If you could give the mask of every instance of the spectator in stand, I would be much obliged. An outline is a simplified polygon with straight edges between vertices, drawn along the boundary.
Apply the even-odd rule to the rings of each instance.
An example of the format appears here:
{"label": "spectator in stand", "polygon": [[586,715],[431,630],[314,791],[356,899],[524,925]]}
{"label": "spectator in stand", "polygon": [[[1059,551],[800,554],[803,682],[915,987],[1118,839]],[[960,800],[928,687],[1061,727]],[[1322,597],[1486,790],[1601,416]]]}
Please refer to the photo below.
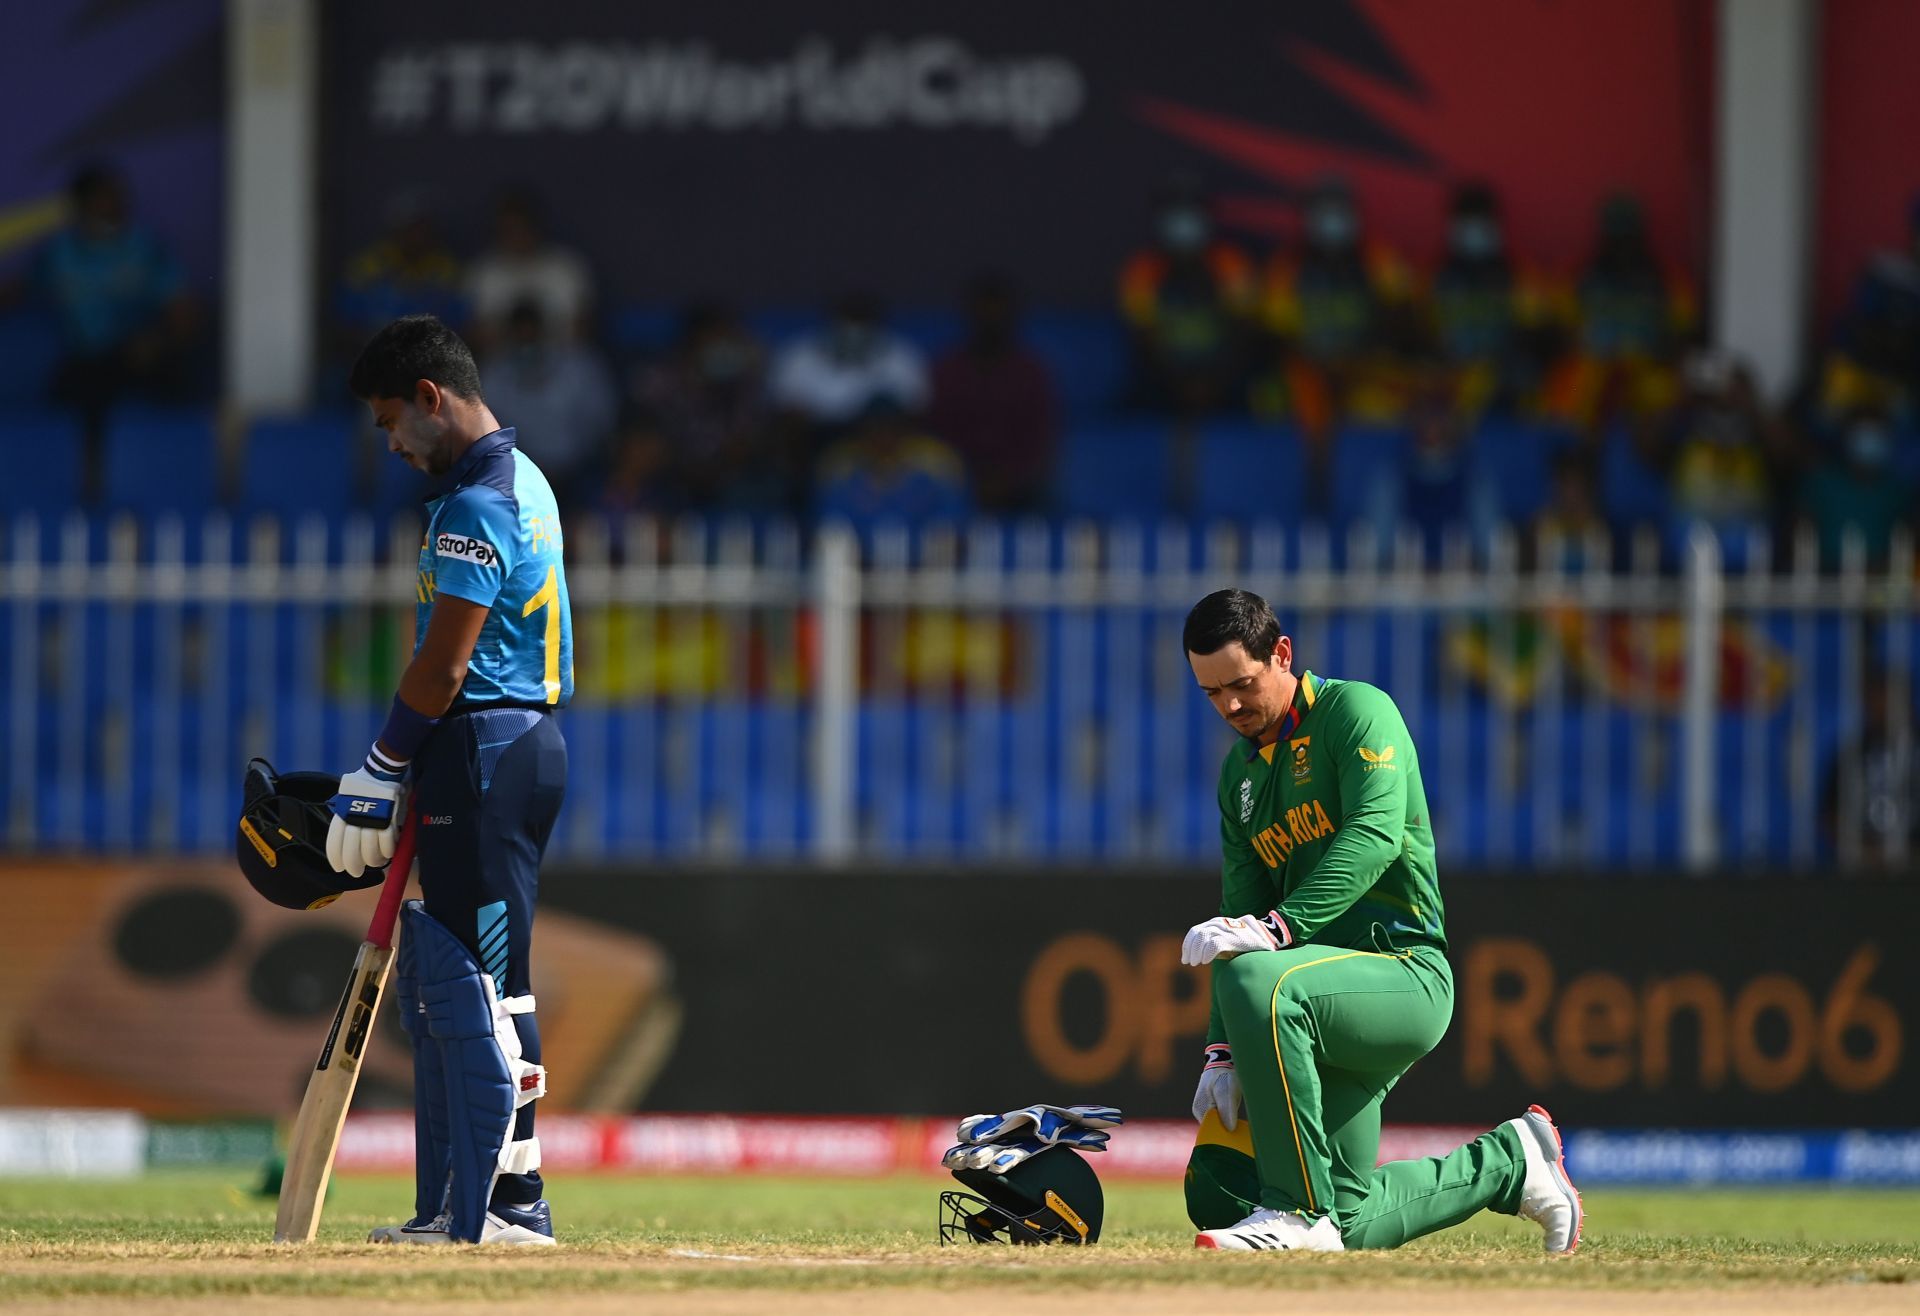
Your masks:
{"label": "spectator in stand", "polygon": [[1820,400],[1826,419],[1833,420],[1864,405],[1886,407],[1894,420],[1911,423],[1920,404],[1920,199],[1917,195],[1909,212],[1905,246],[1878,252],[1860,276],[1836,329],[1833,347],[1822,369]]}
{"label": "spectator in stand", "polygon": [[717,305],[696,305],[685,311],[675,343],[663,358],[643,365],[630,376],[630,402],[651,421],[666,445],[673,484],[691,506],[762,512],[785,506],[798,473],[787,468],[788,453],[773,446],[764,349],[730,309]]}
{"label": "spectator in stand", "polygon": [[903,402],[882,393],[869,402],[850,434],[827,450],[818,466],[815,507],[818,517],[846,520],[864,539],[878,526],[894,524],[919,525],[960,520],[969,512],[964,464],[954,450],[918,429]]}
{"label": "spectator in stand", "polygon": [[957,450],[974,477],[974,499],[982,510],[1004,514],[1031,512],[1041,508],[1052,472],[1056,440],[1056,415],[1053,388],[1046,366],[1020,342],[1018,296],[1006,278],[988,275],[975,279],[965,295],[966,336],[962,343],[939,359],[933,368],[930,425],[934,434]]}
{"label": "spectator in stand", "polygon": [[1651,450],[1669,485],[1675,534],[1683,533],[1690,522],[1704,522],[1725,540],[1741,537],[1749,530],[1774,528],[1779,519],[1778,500],[1793,453],[1784,425],[1762,405],[1750,370],[1722,353],[1700,349],[1687,358],[1683,372],[1686,392],[1676,406],[1655,423]]}
{"label": "spectator in stand", "polygon": [[1404,461],[1385,465],[1376,474],[1371,500],[1371,519],[1383,551],[1390,548],[1398,528],[1411,528],[1419,539],[1423,561],[1429,568],[1441,564],[1449,535],[1463,529],[1476,549],[1484,550],[1498,515],[1497,491],[1474,461],[1469,423],[1451,405],[1445,387],[1434,387],[1415,402],[1411,418],[1411,442]]}
{"label": "spectator in stand", "polygon": [[928,373],[924,357],[915,346],[886,327],[880,302],[868,294],[852,294],[841,299],[826,326],[787,345],[774,359],[770,387],[774,405],[800,421],[815,444],[834,438],[863,416],[876,400],[885,397],[910,412],[920,412],[928,401]]}
{"label": "spectator in stand", "polygon": [[581,484],[579,503],[610,518],[610,528],[617,542],[621,536],[619,522],[629,515],[671,513],[686,505],[674,478],[671,443],[662,427],[649,414],[635,413],[620,425],[613,440],[594,466],[594,476]]}
{"label": "spectator in stand", "polygon": [[1916,729],[1910,679],[1870,659],[1861,683],[1862,721],[1852,740],[1836,752],[1824,775],[1821,797],[1821,829],[1824,842],[1845,866],[1877,871],[1886,876],[1908,876],[1913,872],[1912,859],[1920,853],[1920,771],[1916,771]]}
{"label": "spectator in stand", "polygon": [[79,412],[83,428],[85,491],[90,500],[100,489],[105,421],[108,408],[124,399],[178,400],[191,391],[191,357],[198,329],[198,313],[185,290],[182,270],[155,234],[132,221],[127,187],[119,174],[103,164],[82,168],[69,183],[70,220],[37,251],[23,285],[10,289],[7,301],[24,294],[43,302],[51,310],[60,329],[62,355],[51,381],[52,399]]}
{"label": "spectator in stand", "polygon": [[1209,197],[1195,179],[1180,175],[1161,188],[1154,213],[1154,242],[1129,258],[1120,275],[1119,303],[1131,335],[1134,364],[1132,402],[1143,409],[1188,417],[1244,407],[1250,367],[1255,289],[1253,263],[1239,247],[1217,236]]}
{"label": "spectator in stand", "polygon": [[539,206],[531,193],[513,189],[503,195],[496,206],[494,245],[473,261],[466,288],[474,320],[474,344],[483,352],[492,348],[505,334],[507,317],[523,301],[538,303],[548,335],[559,340],[585,340],[592,337],[593,294],[591,273],[584,259],[574,251],[552,242],[546,235]]}
{"label": "spectator in stand", "polygon": [[580,475],[603,456],[618,414],[618,390],[610,370],[590,346],[576,340],[552,336],[540,302],[525,299],[508,312],[501,341],[484,359],[482,377],[487,403],[504,424],[516,429],[518,446],[540,465],[564,503],[574,502]]}
{"label": "spectator in stand", "polygon": [[1627,194],[1615,194],[1601,205],[1597,245],[1575,291],[1576,349],[1560,366],[1550,385],[1548,407],[1558,418],[1591,425],[1617,415],[1644,417],[1670,407],[1679,389],[1675,366],[1695,333],[1695,299],[1686,279],[1663,268],[1653,248],[1639,202]]}
{"label": "spectator in stand", "polygon": [[1571,446],[1556,453],[1552,461],[1548,500],[1529,528],[1525,548],[1526,566],[1532,570],[1555,569],[1567,574],[1606,569],[1610,562],[1612,541],[1609,524],[1600,507],[1598,496],[1599,477],[1590,453]]}
{"label": "spectator in stand", "polygon": [[1433,349],[1451,377],[1456,409],[1469,416],[1526,408],[1532,402],[1560,337],[1551,321],[1552,299],[1547,281],[1519,264],[1508,252],[1498,198],[1485,183],[1466,183],[1456,190],[1450,206],[1445,256],[1432,281],[1428,296]]}
{"label": "spectator in stand", "polygon": [[427,194],[413,190],[396,198],[390,209],[388,232],[349,258],[333,303],[340,351],[350,355],[358,352],[368,337],[394,319],[411,313],[431,313],[458,329],[466,326],[468,312],[460,263],[444,241]]}
{"label": "spectator in stand", "polygon": [[1367,239],[1358,202],[1345,178],[1333,174],[1319,179],[1303,206],[1302,241],[1297,255],[1276,254],[1267,270],[1263,299],[1265,325],[1281,346],[1283,404],[1311,435],[1325,436],[1339,417],[1375,424],[1396,422],[1406,415],[1416,383],[1407,361],[1419,349],[1420,327],[1409,268],[1393,251]]}
{"label": "spectator in stand", "polygon": [[1910,478],[1896,463],[1896,430],[1884,409],[1861,407],[1843,419],[1834,438],[1814,454],[1812,468],[1800,483],[1800,513],[1816,527],[1822,565],[1831,571],[1842,562],[1848,539],[1857,537],[1867,564],[1877,569],[1885,566],[1894,527],[1913,523],[1915,491]]}

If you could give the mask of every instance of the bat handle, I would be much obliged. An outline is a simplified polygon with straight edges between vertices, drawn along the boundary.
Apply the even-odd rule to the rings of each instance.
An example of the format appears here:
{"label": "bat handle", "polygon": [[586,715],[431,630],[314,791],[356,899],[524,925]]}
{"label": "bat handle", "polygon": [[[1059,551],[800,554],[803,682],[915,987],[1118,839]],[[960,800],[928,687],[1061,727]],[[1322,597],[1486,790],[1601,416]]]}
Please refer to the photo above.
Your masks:
{"label": "bat handle", "polygon": [[388,866],[378,902],[367,932],[366,941],[383,949],[391,947],[399,910],[407,883],[415,848],[417,814],[410,806],[396,843],[394,855]]}

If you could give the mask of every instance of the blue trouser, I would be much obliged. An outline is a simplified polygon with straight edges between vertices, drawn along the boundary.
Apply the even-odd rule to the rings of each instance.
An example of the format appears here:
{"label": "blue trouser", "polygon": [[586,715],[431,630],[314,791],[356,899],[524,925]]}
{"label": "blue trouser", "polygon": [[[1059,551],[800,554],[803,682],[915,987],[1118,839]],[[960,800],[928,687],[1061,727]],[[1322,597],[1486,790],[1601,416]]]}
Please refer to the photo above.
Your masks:
{"label": "blue trouser", "polygon": [[[535,710],[500,708],[452,714],[441,721],[415,760],[414,801],[419,816],[417,858],[425,911],[460,939],[503,998],[531,995],[529,951],[540,861],[564,798],[568,750],[553,715]],[[501,1175],[493,1196],[500,1203],[527,1203],[544,1195],[539,1173]],[[542,1056],[535,1014],[528,1012],[513,1017],[525,1060],[538,1064]],[[519,1110],[512,1137],[518,1142],[534,1136],[534,1103]]]}

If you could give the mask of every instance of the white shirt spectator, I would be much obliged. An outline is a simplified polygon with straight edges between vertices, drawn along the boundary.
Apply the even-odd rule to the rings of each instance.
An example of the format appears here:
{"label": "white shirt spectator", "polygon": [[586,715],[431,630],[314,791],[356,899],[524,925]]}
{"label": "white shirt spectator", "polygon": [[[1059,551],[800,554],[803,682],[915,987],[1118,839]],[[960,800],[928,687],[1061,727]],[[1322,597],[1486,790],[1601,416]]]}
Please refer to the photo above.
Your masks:
{"label": "white shirt spectator", "polygon": [[555,342],[573,339],[593,303],[591,276],[584,260],[567,248],[548,244],[524,255],[496,248],[480,256],[469,271],[469,295],[474,315],[489,331],[499,331],[514,305],[531,300],[540,306],[544,323]]}
{"label": "white shirt spectator", "polygon": [[857,419],[876,398],[888,398],[911,412],[924,408],[929,390],[928,366],[923,356],[912,344],[883,328],[864,326],[850,336],[845,325],[833,325],[789,344],[775,359],[770,380],[770,393],[777,406],[801,413],[818,425],[839,426]]}
{"label": "white shirt spectator", "polygon": [[516,428],[516,443],[560,486],[606,448],[617,418],[618,392],[610,370],[591,349],[577,344],[551,344],[533,348],[508,349],[489,359],[481,375],[485,400],[502,425]]}

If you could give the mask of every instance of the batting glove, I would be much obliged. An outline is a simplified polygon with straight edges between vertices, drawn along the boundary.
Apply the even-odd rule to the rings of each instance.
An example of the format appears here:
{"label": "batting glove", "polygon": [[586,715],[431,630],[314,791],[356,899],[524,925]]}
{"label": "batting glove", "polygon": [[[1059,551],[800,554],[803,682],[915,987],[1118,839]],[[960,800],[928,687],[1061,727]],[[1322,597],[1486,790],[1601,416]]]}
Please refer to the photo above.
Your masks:
{"label": "batting glove", "polygon": [[[1014,1140],[1025,1137],[1036,1137],[1045,1143],[1068,1140],[1067,1135],[1075,1131],[1098,1131],[1113,1128],[1125,1122],[1118,1108],[1091,1105],[1059,1106],[1038,1104],[999,1115],[982,1114],[971,1116],[961,1122],[956,1135],[962,1143],[983,1143]],[[1104,1133],[1099,1141],[1104,1145]]]}
{"label": "batting glove", "polygon": [[1207,1059],[1193,1100],[1192,1113],[1197,1122],[1203,1122],[1209,1110],[1217,1111],[1224,1127],[1232,1131],[1237,1125],[1242,1093],[1230,1049],[1226,1044],[1210,1044],[1206,1049]]}
{"label": "batting glove", "polygon": [[1181,961],[1185,966],[1203,966],[1218,958],[1228,958],[1241,953],[1283,949],[1293,944],[1292,932],[1276,910],[1261,916],[1217,917],[1192,927],[1183,941]]}
{"label": "batting glove", "polygon": [[943,1157],[942,1164],[947,1170],[982,1169],[1002,1175],[1015,1166],[1055,1145],[1071,1146],[1080,1151],[1103,1151],[1109,1134],[1088,1130],[1078,1130],[1051,1143],[1034,1137],[1008,1143],[962,1143],[949,1148]]}
{"label": "batting glove", "polygon": [[379,772],[369,764],[342,777],[337,792],[328,803],[333,815],[329,825],[326,847],[328,861],[335,870],[357,878],[369,868],[379,868],[392,859],[400,822],[405,813],[406,788],[399,776]]}

